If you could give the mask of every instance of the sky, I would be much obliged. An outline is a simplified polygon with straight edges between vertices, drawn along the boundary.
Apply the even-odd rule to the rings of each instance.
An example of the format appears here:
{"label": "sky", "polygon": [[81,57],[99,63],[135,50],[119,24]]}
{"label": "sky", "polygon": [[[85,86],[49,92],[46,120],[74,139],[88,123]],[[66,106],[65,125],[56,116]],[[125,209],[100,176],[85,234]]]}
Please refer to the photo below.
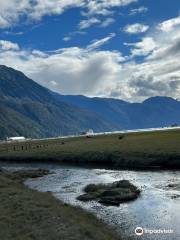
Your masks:
{"label": "sky", "polygon": [[132,102],[140,102],[152,96],[168,96],[180,99],[180,0],[134,0],[0,0],[0,64],[12,67],[23,72],[30,78],[42,85],[61,94],[68,94],[117,98]]}

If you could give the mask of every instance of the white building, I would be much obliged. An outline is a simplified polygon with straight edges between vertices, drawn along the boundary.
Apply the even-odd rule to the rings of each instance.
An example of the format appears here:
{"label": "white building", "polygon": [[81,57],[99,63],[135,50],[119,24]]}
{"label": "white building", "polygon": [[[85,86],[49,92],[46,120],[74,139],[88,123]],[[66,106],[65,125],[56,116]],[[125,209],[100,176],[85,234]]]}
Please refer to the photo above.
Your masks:
{"label": "white building", "polygon": [[26,138],[22,136],[18,137],[9,137],[8,136],[7,141],[14,142],[14,141],[17,142],[25,141]]}
{"label": "white building", "polygon": [[90,129],[86,132],[86,136],[93,136],[94,135],[94,131],[91,129]]}

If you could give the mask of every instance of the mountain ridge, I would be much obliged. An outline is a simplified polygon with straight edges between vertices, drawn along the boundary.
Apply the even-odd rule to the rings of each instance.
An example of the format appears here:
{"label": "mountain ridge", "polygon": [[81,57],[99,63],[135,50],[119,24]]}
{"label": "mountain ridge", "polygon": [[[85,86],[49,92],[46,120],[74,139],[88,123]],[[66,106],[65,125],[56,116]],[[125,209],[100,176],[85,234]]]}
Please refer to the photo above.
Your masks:
{"label": "mountain ridge", "polygon": [[171,125],[175,123],[180,123],[180,102],[170,97],[165,97],[161,96],[151,97],[140,103],[132,103],[121,100],[108,98],[90,98],[83,96],[65,95],[61,95],[54,93],[56,97],[62,101],[73,104],[80,107],[88,109],[100,114],[103,118],[111,122],[119,130],[120,128],[127,129],[144,128],[159,127],[163,127]]}
{"label": "mountain ridge", "polygon": [[49,90],[41,86],[20,72],[13,69],[2,66],[0,68],[0,92],[1,96],[0,103],[0,110],[1,114],[0,121],[0,138],[4,138],[13,135],[23,135],[26,137],[52,137],[56,136],[74,134],[84,130],[90,128],[93,123],[96,131],[100,130],[111,129],[110,126],[96,115],[88,111],[57,100],[50,94]]}
{"label": "mountain ridge", "polygon": [[0,65],[0,123],[0,138],[4,138],[10,136],[16,136],[23,135],[26,137],[40,138],[38,137],[54,137],[62,135],[77,134],[88,129],[92,129],[96,132],[111,131],[126,129],[157,127],[162,127],[174,124],[175,123],[180,123],[180,102],[170,97],[152,97],[147,99],[141,103],[131,103],[119,99],[107,98],[100,98],[96,97],[92,98],[80,95],[62,95],[54,92],[40,85],[24,75],[22,72]]}

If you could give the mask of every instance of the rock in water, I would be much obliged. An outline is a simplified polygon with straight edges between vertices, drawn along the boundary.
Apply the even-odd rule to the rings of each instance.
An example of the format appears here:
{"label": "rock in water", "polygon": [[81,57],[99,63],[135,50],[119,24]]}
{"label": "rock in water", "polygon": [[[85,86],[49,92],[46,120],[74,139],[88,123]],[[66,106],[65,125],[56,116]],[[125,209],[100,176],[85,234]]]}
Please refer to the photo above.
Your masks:
{"label": "rock in water", "polygon": [[118,181],[108,184],[100,184],[94,185],[96,184],[91,184],[87,185],[84,189],[85,194],[79,196],[77,199],[81,201],[89,201],[96,200],[100,203],[107,205],[112,205],[119,206],[119,204],[125,202],[133,200],[137,198],[140,194],[140,190],[134,185],[127,180],[120,180],[122,181]]}

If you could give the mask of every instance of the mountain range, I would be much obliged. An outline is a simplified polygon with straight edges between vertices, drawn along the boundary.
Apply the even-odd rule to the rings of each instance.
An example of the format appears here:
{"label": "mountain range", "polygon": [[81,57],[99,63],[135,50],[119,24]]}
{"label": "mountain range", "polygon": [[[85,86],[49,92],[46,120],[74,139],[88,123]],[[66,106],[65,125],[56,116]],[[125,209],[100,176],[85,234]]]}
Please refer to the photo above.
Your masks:
{"label": "mountain range", "polygon": [[92,129],[96,132],[111,131],[126,129],[130,129],[156,127],[161,127],[170,125],[174,123],[180,123],[180,102],[170,97],[153,97],[148,99],[141,103],[131,103],[117,99],[105,98],[91,98],[83,96],[67,95],[62,95],[51,91],[47,88],[43,87],[27,77],[21,72],[5,66],[0,65],[0,138],[2,139],[11,136],[23,136],[33,138],[53,137],[65,135],[77,134],[88,129]]}

